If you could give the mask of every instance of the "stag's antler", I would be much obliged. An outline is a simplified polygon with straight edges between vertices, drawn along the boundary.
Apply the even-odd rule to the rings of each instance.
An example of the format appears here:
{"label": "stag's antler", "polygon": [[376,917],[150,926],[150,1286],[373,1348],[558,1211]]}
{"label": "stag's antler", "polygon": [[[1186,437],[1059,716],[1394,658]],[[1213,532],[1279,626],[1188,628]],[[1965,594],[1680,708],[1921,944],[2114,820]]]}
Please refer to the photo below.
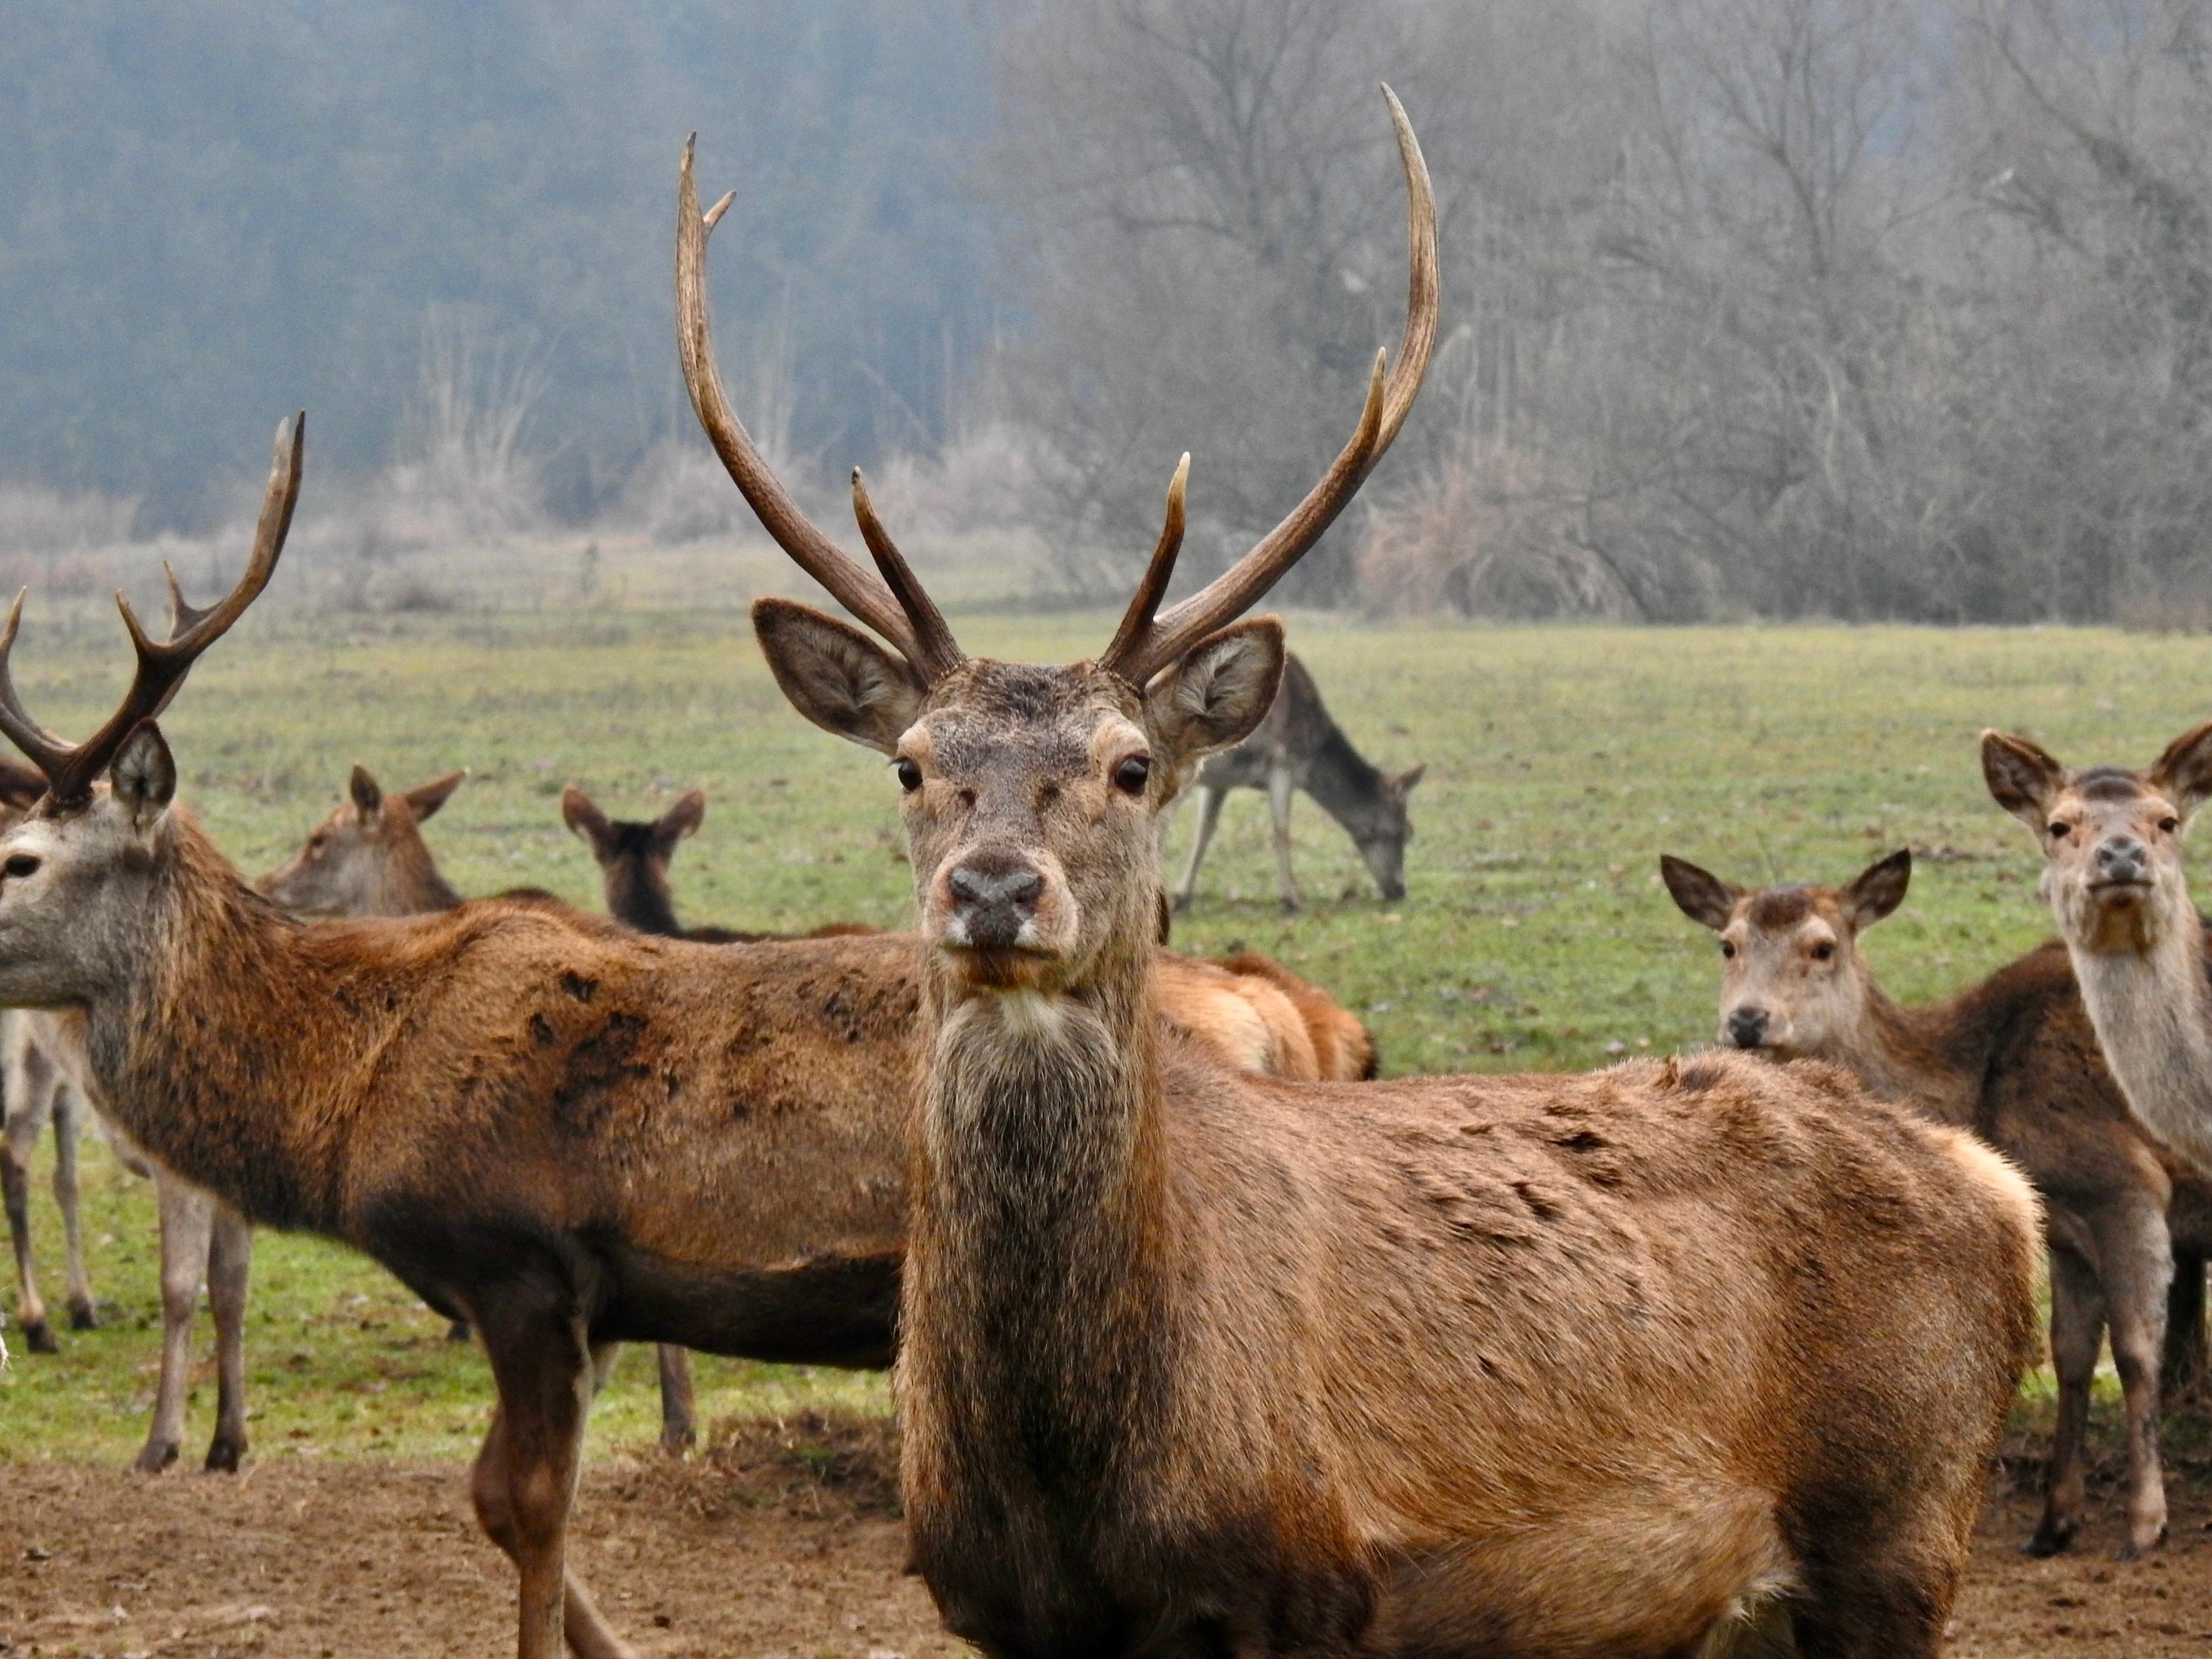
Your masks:
{"label": "stag's antler", "polygon": [[731,477],[766,530],[793,559],[858,617],[897,649],[927,682],[939,678],[965,659],[943,617],[931,604],[871,510],[857,471],[854,477],[854,504],[864,537],[883,574],[880,580],[859,566],[809,520],[763,459],[726,398],[713,356],[706,278],[706,248],[709,234],[731,203],[733,191],[702,214],[694,179],[695,133],[685,146],[680,167],[675,286],[679,355],[688,390],[699,420]]}
{"label": "stag's antler", "polygon": [[1409,303],[1397,363],[1385,380],[1386,353],[1378,352],[1360,422],[1352,439],[1322,479],[1278,526],[1205,589],[1155,617],[1180,547],[1182,471],[1170,495],[1169,527],[1101,664],[1140,685],[1204,637],[1251,607],[1310,550],[1352,499],[1390,445],[1414,402],[1432,353],[1437,330],[1439,293],[1435,203],[1425,160],[1401,105],[1387,84],[1383,89],[1395,129],[1409,196]]}
{"label": "stag's antler", "polygon": [[302,474],[304,410],[276,428],[272,467],[250,558],[239,583],[222,601],[204,610],[185,604],[173,571],[166,568],[172,606],[170,636],[160,643],[149,639],[121,591],[116,599],[138,659],[133,681],[118,710],[85,743],[71,745],[40,726],[26,711],[13,685],[9,662],[27,588],[18,592],[0,635],[0,733],[14,743],[46,777],[49,797],[58,805],[75,805],[89,796],[94,781],[137,726],[165,710],[198,656],[234,624],[270,580],[290,526]]}

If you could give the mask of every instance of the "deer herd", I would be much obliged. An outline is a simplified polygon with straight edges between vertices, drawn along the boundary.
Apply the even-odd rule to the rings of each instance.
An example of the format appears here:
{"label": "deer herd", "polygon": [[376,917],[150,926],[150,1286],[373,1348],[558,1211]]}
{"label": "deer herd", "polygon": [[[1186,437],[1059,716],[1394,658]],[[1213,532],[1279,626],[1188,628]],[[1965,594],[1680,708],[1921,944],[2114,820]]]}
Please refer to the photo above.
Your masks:
{"label": "deer herd", "polygon": [[1352,501],[1413,408],[1438,331],[1436,211],[1419,144],[1386,90],[1410,202],[1408,312],[1395,355],[1379,355],[1352,439],[1288,517],[1199,591],[1165,604],[1184,529],[1185,456],[1138,592],[1097,659],[1048,666],[969,657],[852,477],[866,568],[805,516],[727,404],[711,349],[703,212],[684,150],[675,240],[678,357],[702,429],[768,534],[861,625],[776,598],[752,607],[758,647],[799,714],[889,760],[915,880],[913,933],[832,924],[801,938],[682,925],[667,876],[706,799],[623,823],[572,787],[561,812],[603,868],[608,918],[531,890],[465,899],[441,877],[421,832],[465,775],[388,792],[365,771],[291,860],[249,883],[185,805],[158,716],[275,574],[302,481],[303,416],[283,426],[250,558],[234,591],[153,639],[123,604],[137,670],[115,714],[79,744],[40,726],[7,673],[23,599],[0,631],[0,728],[35,769],[0,769],[0,992],[7,1197],[28,1346],[53,1346],[24,1231],[28,1142],[54,1123],[73,1322],[93,1316],[75,1220],[74,1144],[87,1116],[160,1188],[166,1337],[146,1471],[178,1456],[191,1320],[204,1279],[219,1328],[220,1421],[208,1466],[234,1468],[246,1447],[241,1328],[253,1226],[309,1230],[368,1254],[485,1348],[497,1401],[470,1486],[481,1525],[518,1569],[523,1659],[629,1654],[564,1558],[585,1418],[613,1344],[658,1345],[666,1444],[695,1434],[686,1350],[893,1371],[910,1557],[951,1632],[997,1656],[1912,1656],[1939,1650],[2008,1408],[2036,1352],[2035,1278],[2047,1249],[2059,1421],[2045,1511],[2028,1549],[2062,1550],[2081,1523],[2091,1371],[2107,1330],[2126,1401],[2128,1547],[2164,1537],[2158,1385],[2173,1263],[2212,1251],[2212,986],[2179,838],[2212,785],[2212,724],[2182,737],[2148,770],[2068,769],[2022,737],[1984,736],[1988,787],[2035,834],[2060,937],[1947,1003],[1901,1007],[1875,984],[1858,939],[1905,899],[1911,854],[1883,859],[1845,886],[1743,889],[1669,856],[1664,884],[1724,956],[1718,1049],[1574,1076],[1421,1076],[1381,1082],[1360,1022],[1267,957],[1196,960],[1165,948],[1161,819],[1194,782],[1202,820],[1175,904],[1187,905],[1224,791],[1267,788],[1287,905],[1289,798],[1303,787],[1346,827],[1385,895],[1401,893],[1411,772],[1384,774],[1351,749],[1273,618],[1243,619]]}

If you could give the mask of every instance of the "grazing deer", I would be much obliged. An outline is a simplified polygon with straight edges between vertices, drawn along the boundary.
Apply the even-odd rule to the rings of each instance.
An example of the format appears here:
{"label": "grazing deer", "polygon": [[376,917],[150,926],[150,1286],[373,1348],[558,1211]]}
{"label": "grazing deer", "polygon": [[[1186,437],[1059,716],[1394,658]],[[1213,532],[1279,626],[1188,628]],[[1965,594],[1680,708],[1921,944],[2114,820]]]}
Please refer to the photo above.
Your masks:
{"label": "grazing deer", "polygon": [[[262,878],[262,892],[294,912],[349,917],[417,915],[453,908],[464,902],[440,870],[419,826],[439,810],[469,775],[462,769],[404,791],[388,795],[368,769],[356,763],[349,779],[349,800],[334,809],[290,860]],[[663,1450],[680,1457],[696,1442],[696,1393],[687,1353],[679,1346],[655,1345]],[[453,1340],[466,1340],[471,1331],[466,1321],[454,1321],[447,1334]]]}
{"label": "grazing deer", "polygon": [[2125,1401],[2128,1457],[2126,1558],[2155,1547],[2166,1536],[2166,1509],[2159,1457],[2160,1358],[2176,1234],[2197,1253],[2212,1247],[2212,1185],[2175,1171],[2134,1121],[2100,1054],[2063,945],[2048,942],[1949,1001],[1905,1008],[1882,993],[1859,945],[1860,935],[1903,902],[1911,872],[1909,849],[1875,862],[1848,885],[1740,889],[1673,856],[1661,860],[1664,884],[1686,915],[1720,934],[1723,963],[1719,1041],[1779,1060],[1814,1059],[1845,1066],[1878,1097],[1916,1106],[1933,1120],[1976,1133],[2016,1164],[2042,1194],[2051,1262],[2051,1346],[2058,1382],[2057,1424],[2043,1515],[2024,1552],[2040,1557],[2064,1549],[2080,1527],[2086,1500],[2085,1438],[2094,1371],[2107,1326]]}
{"label": "grazing deer", "polygon": [[2027,823],[2045,851],[2041,890],[2051,906],[2106,1061],[2139,1122],[2197,1174],[2212,1179],[2212,987],[2207,987],[2206,923],[2189,896],[2181,839],[2189,821],[2212,790],[2212,721],[2179,736],[2145,771],[2100,765],[2071,772],[2027,738],[1985,731],[1981,752],[1985,780],[1996,801]]}
{"label": "grazing deer", "polygon": [[1433,205],[1417,144],[1389,99],[1413,204],[1409,317],[1395,369],[1377,366],[1355,437],[1289,518],[1206,589],[1159,611],[1182,528],[1185,463],[1170,489],[1166,528],[1127,617],[1100,659],[1052,668],[968,658],[883,528],[856,474],[853,503],[879,580],[803,517],[730,411],[713,366],[705,291],[706,234],[686,154],[678,215],[678,343],[696,412],[756,516],[793,558],[873,632],[780,599],[755,603],[755,630],[786,696],[823,728],[893,757],[923,934],[922,1085],[896,1382],[912,1553],[951,1629],[992,1655],[1692,1655],[1754,1604],[1782,1600],[1803,1655],[1933,1655],[1965,1565],[1985,1473],[2032,1343],[2036,1200],[2010,1165],[1971,1137],[1869,1102],[1839,1070],[1717,1056],[1565,1078],[1431,1078],[1364,1085],[1294,1085],[1226,1072],[1152,1023],[1158,817],[1191,764],[1249,736],[1273,702],[1285,656],[1277,621],[1237,621],[1327,529],[1382,454],[1407,413],[1433,346],[1437,301]]}
{"label": "grazing deer", "polygon": [[[1261,953],[1244,952],[1215,962],[1163,952],[1158,967],[1161,1016],[1236,1066],[1292,1080],[1356,1080],[1374,1076],[1380,1055],[1364,1025],[1322,990]],[[711,943],[787,937],[708,927],[684,928],[677,920],[668,872],[677,847],[704,821],[704,793],[687,792],[657,821],[610,820],[585,792],[571,785],[561,797],[564,822],[590,846],[601,868],[609,915],[641,932]],[[874,933],[861,924],[836,923],[806,936],[820,938]]]}
{"label": "grazing deer", "polygon": [[1199,872],[1228,792],[1239,787],[1265,790],[1269,803],[1282,908],[1293,912],[1302,906],[1291,863],[1291,811],[1294,792],[1304,788],[1350,835],[1384,898],[1394,902],[1404,896],[1403,857],[1413,834],[1407,810],[1408,796],[1425,772],[1422,764],[1396,774],[1383,772],[1361,757],[1327,712],[1311,676],[1295,655],[1289,655],[1274,702],[1257,730],[1234,748],[1206,759],[1197,773],[1198,821],[1189,856],[1173,902],[1177,912],[1188,909]]}

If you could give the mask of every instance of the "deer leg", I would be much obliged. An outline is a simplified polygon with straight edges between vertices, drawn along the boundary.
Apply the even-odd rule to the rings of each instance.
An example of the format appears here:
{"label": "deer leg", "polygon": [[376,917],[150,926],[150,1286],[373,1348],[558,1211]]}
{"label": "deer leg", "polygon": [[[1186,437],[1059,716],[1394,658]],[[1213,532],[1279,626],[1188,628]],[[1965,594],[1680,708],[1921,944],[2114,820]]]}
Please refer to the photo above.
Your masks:
{"label": "deer leg", "polygon": [[1174,898],[1174,910],[1178,913],[1187,911],[1192,902],[1199,870],[1214,834],[1227,792],[1225,788],[1200,784],[1198,792],[1198,816],[1190,854]]}
{"label": "deer leg", "polygon": [[2050,1339],[2058,1389],[2057,1414],[2051,1456],[2045,1479],[2047,1502],[2035,1532],[2021,1547],[2024,1554],[2045,1558],[2065,1550],[2079,1527],[2086,1503],[2085,1445],[2092,1380],[2106,1328],[2104,1290],[2089,1263],[2069,1249],[2052,1249],[2049,1255],[2051,1297]]}
{"label": "deer leg", "polygon": [[0,1135],[0,1198],[4,1200],[18,1279],[19,1315],[26,1345],[32,1352],[54,1353],[59,1352],[36,1283],[29,1216],[30,1156],[46,1115],[46,1106],[19,1088],[21,1078],[11,1069],[6,1097],[9,1112],[3,1135]]}
{"label": "deer leg", "polygon": [[218,1404],[216,1428],[204,1465],[210,1471],[235,1472],[248,1447],[245,1406],[244,1333],[253,1234],[250,1224],[227,1205],[210,1198],[212,1222],[208,1261],[209,1292],[216,1334]]}
{"label": "deer leg", "polygon": [[687,1351],[676,1345],[660,1344],[657,1349],[662,1415],[661,1447],[669,1455],[680,1457],[696,1443],[695,1401],[693,1383]]}
{"label": "deer leg", "polygon": [[149,1475],[164,1470],[179,1456],[190,1377],[192,1334],[202,1281],[209,1265],[214,1221],[214,1200],[210,1195],[158,1169],[153,1176],[160,1218],[159,1237],[163,1321],[162,1353],[155,1406],[148,1438],[132,1468]]}
{"label": "deer leg", "polygon": [[2160,1465],[2159,1371],[2172,1271],[2170,1243],[2163,1211],[2145,1205],[2099,1229],[2096,1239],[2114,1360],[2123,1390],[2127,1431],[2127,1539],[2116,1553],[2129,1560],[2163,1542],[2167,1530],[2167,1510]]}
{"label": "deer leg", "polygon": [[1272,769],[1267,775],[1267,792],[1272,821],[1273,847],[1278,862],[1281,906],[1287,912],[1300,909],[1302,902],[1296,882],[1291,862],[1291,811],[1295,784],[1287,769]]}
{"label": "deer leg", "polygon": [[2166,1330],[2160,1369],[2160,1398],[2170,1404],[2197,1395],[2204,1390],[2209,1370],[2206,1327],[2206,1261],[2203,1255],[2177,1249],[2167,1306]]}
{"label": "deer leg", "polygon": [[[472,1474],[471,1494],[484,1531],[516,1564],[520,1579],[518,1654],[520,1659],[556,1659],[565,1643],[581,1659],[635,1659],[634,1651],[612,1632],[581,1583],[565,1570],[565,1530],[577,1478],[585,1418],[604,1354],[586,1343],[581,1321],[573,1311],[541,1304],[529,1309],[482,1304],[471,1310],[498,1382],[499,1406]],[[528,1299],[528,1290],[514,1288],[514,1301]]]}
{"label": "deer leg", "polygon": [[83,1255],[80,1212],[79,1150],[83,1107],[78,1093],[64,1082],[55,1085],[53,1115],[55,1155],[52,1188],[63,1220],[65,1257],[65,1300],[70,1328],[83,1331],[96,1327],[95,1312]]}

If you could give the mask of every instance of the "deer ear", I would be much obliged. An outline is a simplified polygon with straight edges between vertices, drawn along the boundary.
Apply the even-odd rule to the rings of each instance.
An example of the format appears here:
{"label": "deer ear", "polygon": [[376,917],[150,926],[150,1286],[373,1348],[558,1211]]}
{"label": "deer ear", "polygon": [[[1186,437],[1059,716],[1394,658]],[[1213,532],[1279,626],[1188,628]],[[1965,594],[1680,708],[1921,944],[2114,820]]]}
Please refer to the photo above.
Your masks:
{"label": "deer ear", "polygon": [[375,817],[380,811],[383,795],[380,784],[363,765],[355,763],[349,779],[349,793],[360,817],[365,822]]}
{"label": "deer ear", "polygon": [[2174,803],[2185,819],[2212,793],[2212,722],[2206,722],[2172,742],[2149,770],[2147,781]]}
{"label": "deer ear", "polygon": [[1693,864],[1664,854],[1660,860],[1662,878],[1676,904],[1691,920],[1716,931],[1726,929],[1742,891]]}
{"label": "deer ear", "polygon": [[47,782],[43,774],[33,769],[0,757],[0,805],[26,811],[47,792]]}
{"label": "deer ear", "polygon": [[693,790],[682,796],[655,824],[656,839],[672,849],[677,842],[696,832],[703,820],[707,799],[702,791]]}
{"label": "deer ear", "polygon": [[560,800],[563,820],[568,829],[583,838],[596,849],[611,840],[611,827],[603,812],[584,792],[573,785],[564,788]]}
{"label": "deer ear", "polygon": [[1286,653],[1282,623],[1272,616],[1234,624],[1203,640],[1146,688],[1146,717],[1155,738],[1168,749],[1172,762],[1181,763],[1233,745],[1245,738],[1265,719],[1279,688]]}
{"label": "deer ear", "polygon": [[464,769],[408,789],[404,795],[416,822],[425,820],[438,811],[470,774]]}
{"label": "deer ear", "polygon": [[1985,729],[1981,738],[1981,757],[1985,781],[1994,799],[2007,811],[2023,820],[2041,838],[2049,805],[2063,785],[2064,771],[2058,761],[2026,738]]}
{"label": "deer ear", "polygon": [[143,720],[125,742],[109,768],[109,776],[113,799],[127,811],[135,827],[142,835],[150,830],[167,809],[173,799],[178,778],[173,756],[154,720]]}
{"label": "deer ear", "polygon": [[1851,884],[1844,895],[1845,913],[1856,929],[1871,926],[1892,914],[1905,898],[1911,871],[1911,852],[1904,848],[1868,867]]}
{"label": "deer ear", "polygon": [[1398,775],[1394,782],[1398,793],[1402,797],[1409,793],[1422,780],[1425,773],[1425,763],[1419,763]]}
{"label": "deer ear", "polygon": [[780,599],[757,599],[751,612],[757,637],[779,687],[799,713],[826,731],[887,754],[895,752],[898,740],[917,718],[925,693],[921,684],[908,664],[857,629],[806,606]]}

